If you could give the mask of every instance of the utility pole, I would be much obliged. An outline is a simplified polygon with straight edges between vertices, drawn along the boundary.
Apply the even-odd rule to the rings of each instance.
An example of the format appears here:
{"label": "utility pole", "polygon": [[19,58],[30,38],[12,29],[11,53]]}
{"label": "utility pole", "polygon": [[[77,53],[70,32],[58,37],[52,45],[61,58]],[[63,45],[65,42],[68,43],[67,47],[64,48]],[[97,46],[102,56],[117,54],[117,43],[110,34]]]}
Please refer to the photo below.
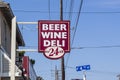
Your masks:
{"label": "utility pole", "polygon": [[120,80],[120,74],[116,76],[118,77],[118,80]]}
{"label": "utility pole", "polygon": [[57,66],[55,66],[55,80],[59,80],[58,73]]}
{"label": "utility pole", "polygon": [[[65,74],[64,61],[64,57],[62,57],[61,60],[61,66],[62,76],[62,80],[65,80]],[[60,20],[63,20],[63,0],[60,0]]]}

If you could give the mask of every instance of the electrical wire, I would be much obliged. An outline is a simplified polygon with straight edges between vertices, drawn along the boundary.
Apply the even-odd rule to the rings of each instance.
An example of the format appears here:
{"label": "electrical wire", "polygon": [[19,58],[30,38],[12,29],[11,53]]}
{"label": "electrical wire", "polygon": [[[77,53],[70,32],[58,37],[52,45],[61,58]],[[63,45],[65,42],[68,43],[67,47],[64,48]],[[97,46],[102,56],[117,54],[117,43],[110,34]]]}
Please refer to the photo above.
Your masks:
{"label": "electrical wire", "polygon": [[50,0],[48,0],[48,9],[49,15],[49,19],[51,19],[50,12]]}
{"label": "electrical wire", "polygon": [[[69,20],[71,20],[73,8],[73,6],[74,2],[73,1],[75,0],[70,0],[69,10],[68,19]],[[70,53],[67,58],[66,65],[68,64],[68,60],[70,56]],[[72,3],[72,2],[73,2],[73,3]]]}
{"label": "electrical wire", "polygon": [[[93,48],[120,48],[120,45],[110,45],[108,46],[96,46],[92,47],[94,46],[84,47],[74,47],[71,49],[80,49]],[[72,68],[73,67],[67,67],[67,68]],[[69,59],[68,57],[67,61],[70,60]],[[66,64],[66,65],[67,66],[68,62]],[[66,69],[66,67],[65,66],[65,70]],[[70,55],[69,54],[69,56],[70,56]]]}
{"label": "electrical wire", "polygon": [[[92,48],[90,49],[95,48],[120,48],[120,45],[108,45],[110,46],[106,45],[108,46],[94,46],[82,47],[73,47],[70,49],[83,49]],[[68,65],[68,61],[69,61],[70,54],[69,54],[67,59],[66,62],[66,66]],[[64,68],[66,69],[66,67]]]}
{"label": "electrical wire", "polygon": [[[112,75],[119,74],[119,72],[115,72],[105,71],[95,70],[91,70],[87,72],[93,73],[97,74],[95,73],[100,74],[106,74],[109,75],[107,74]],[[75,70],[77,68],[73,67],[67,66],[65,67],[69,69],[74,69]]]}
{"label": "electrical wire", "polygon": [[[81,0],[80,4],[79,11],[77,18],[76,24],[75,25],[75,29],[73,30],[75,30],[73,34],[73,38],[71,43],[71,47],[73,45],[76,32],[79,20],[82,7],[83,1],[84,0]],[[66,66],[67,66],[70,56],[70,52],[66,61]]]}
{"label": "electrical wire", "polygon": [[[79,13],[86,13],[87,14],[91,13],[96,14],[109,14],[116,13],[120,13],[120,11],[105,11],[107,12],[103,11],[98,12],[96,11],[91,11],[93,12],[90,11],[86,12],[88,11],[84,12],[86,11],[82,12]],[[49,11],[43,11],[35,10],[37,11],[33,10],[12,10],[15,12],[22,12],[26,13],[30,12],[37,13],[37,12],[40,13],[49,13]],[[74,11],[69,12],[71,11],[65,11],[62,13],[76,13],[74,14],[78,13],[80,12]],[[60,13],[57,11],[50,11],[50,13]]]}
{"label": "electrical wire", "polygon": [[72,49],[80,49],[93,48],[116,48],[120,47],[120,45],[111,45],[107,46],[96,46],[92,47],[94,46],[86,47],[72,47]]}
{"label": "electrical wire", "polygon": [[83,1],[84,0],[81,0],[80,4],[79,11],[77,18],[76,25],[75,26],[75,30],[73,34],[72,45],[73,45],[76,32],[79,20],[82,7]]}
{"label": "electrical wire", "polygon": [[70,0],[70,6],[69,10],[70,8],[69,13],[69,18],[67,19],[71,20],[72,18],[72,14],[74,6],[74,0]]}
{"label": "electrical wire", "polygon": [[[73,47],[70,49],[80,49],[93,48],[120,48],[120,45],[108,45],[106,46],[94,46],[82,47]],[[36,48],[39,46],[31,46],[27,45],[22,48],[32,48],[30,47],[34,48],[32,47]]]}
{"label": "electrical wire", "polygon": [[[66,0],[65,5],[65,11],[67,11],[67,7],[69,0]],[[65,17],[67,18],[67,14]],[[64,11],[63,12],[64,14]]]}

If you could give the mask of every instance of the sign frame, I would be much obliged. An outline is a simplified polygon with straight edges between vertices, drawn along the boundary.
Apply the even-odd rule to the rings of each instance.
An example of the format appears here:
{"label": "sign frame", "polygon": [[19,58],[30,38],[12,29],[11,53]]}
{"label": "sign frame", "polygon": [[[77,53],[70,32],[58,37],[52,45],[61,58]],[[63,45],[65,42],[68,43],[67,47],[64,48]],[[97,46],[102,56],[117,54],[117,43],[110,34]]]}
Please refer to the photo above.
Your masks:
{"label": "sign frame", "polygon": [[[46,37],[46,41],[49,40],[47,41],[51,41],[51,45],[52,44],[52,40],[56,40],[56,44],[57,46],[57,41],[59,41],[59,45],[61,42],[61,45],[55,47],[61,47],[64,51],[65,53],[70,52],[70,21],[68,20],[39,20],[38,23],[38,52],[42,52],[45,53],[46,48],[50,47],[54,47],[56,46],[51,46],[45,47],[44,44],[45,46],[45,41],[44,41],[46,36],[44,37],[43,38],[43,33],[45,36],[45,32],[48,36],[48,32],[49,34],[50,32],[53,33],[53,36],[56,35],[54,33],[58,34],[56,33],[61,33],[61,36],[65,36],[63,37],[65,38],[61,37],[60,39],[58,38],[50,38],[48,37],[48,40]],[[63,44],[64,42],[64,46],[62,46],[62,41],[64,40]],[[54,27],[53,25],[52,28],[50,28],[51,26],[49,25],[52,25],[53,23]],[[56,29],[52,31],[53,28],[56,28]],[[45,24],[49,26],[46,27],[45,25],[44,27]],[[65,27],[63,25],[64,23]],[[55,26],[56,24],[58,26]],[[47,27],[48,27],[48,29],[47,31]],[[61,27],[62,25],[62,29]],[[48,44],[47,42],[46,44]],[[48,56],[47,58],[49,58]]]}

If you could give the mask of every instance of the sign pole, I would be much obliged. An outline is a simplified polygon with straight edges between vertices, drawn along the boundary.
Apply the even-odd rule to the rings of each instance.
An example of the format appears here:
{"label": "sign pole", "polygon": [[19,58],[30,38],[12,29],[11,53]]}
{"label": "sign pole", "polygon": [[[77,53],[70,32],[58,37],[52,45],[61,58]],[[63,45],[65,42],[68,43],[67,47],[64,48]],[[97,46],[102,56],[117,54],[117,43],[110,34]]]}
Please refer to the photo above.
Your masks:
{"label": "sign pole", "polygon": [[11,75],[10,80],[15,80],[15,65],[16,51],[16,18],[15,16],[12,20],[12,29],[11,42],[11,70],[10,68]]}
{"label": "sign pole", "polygon": [[86,74],[84,70],[83,73],[83,80],[86,80]]}
{"label": "sign pole", "polygon": [[86,80],[86,70],[90,70],[90,65],[85,65],[81,66],[76,66],[76,71],[82,71],[83,73],[83,80]]}

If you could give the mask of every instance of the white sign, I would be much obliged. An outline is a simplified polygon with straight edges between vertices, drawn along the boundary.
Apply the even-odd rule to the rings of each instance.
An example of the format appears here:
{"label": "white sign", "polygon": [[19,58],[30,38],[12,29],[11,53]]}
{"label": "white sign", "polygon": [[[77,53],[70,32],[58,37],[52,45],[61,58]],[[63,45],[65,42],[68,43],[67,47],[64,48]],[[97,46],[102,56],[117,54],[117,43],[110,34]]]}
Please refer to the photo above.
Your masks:
{"label": "white sign", "polygon": [[64,53],[65,54],[63,49],[60,47],[56,47],[58,46],[54,47],[50,47],[46,48],[44,54],[47,58],[52,59],[57,59],[62,57],[63,55],[64,57]]}

